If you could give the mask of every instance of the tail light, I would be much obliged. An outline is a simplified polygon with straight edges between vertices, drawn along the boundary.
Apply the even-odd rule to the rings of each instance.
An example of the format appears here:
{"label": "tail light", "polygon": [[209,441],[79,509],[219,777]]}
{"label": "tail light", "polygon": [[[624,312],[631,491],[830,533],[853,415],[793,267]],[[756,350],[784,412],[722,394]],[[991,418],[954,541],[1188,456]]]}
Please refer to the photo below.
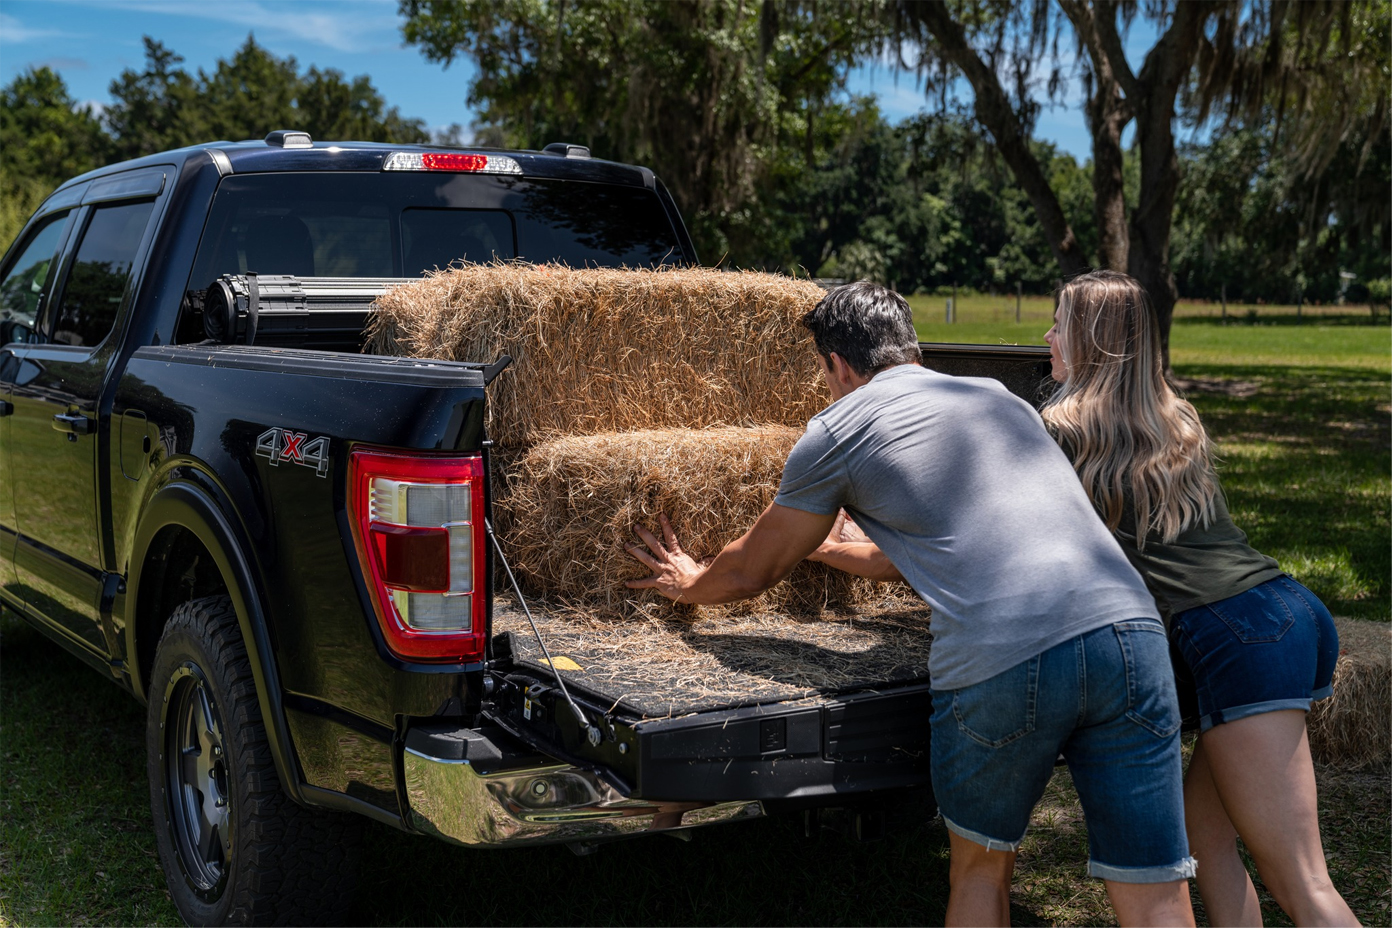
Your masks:
{"label": "tail light", "polygon": [[399,659],[412,662],[459,663],[482,659],[486,632],[484,469],[481,456],[416,456],[373,450],[357,450],[350,455],[348,495],[355,543],[388,648]]}
{"label": "tail light", "polygon": [[382,171],[433,171],[502,174],[522,174],[522,169],[516,160],[508,156],[455,152],[393,152],[384,162]]}

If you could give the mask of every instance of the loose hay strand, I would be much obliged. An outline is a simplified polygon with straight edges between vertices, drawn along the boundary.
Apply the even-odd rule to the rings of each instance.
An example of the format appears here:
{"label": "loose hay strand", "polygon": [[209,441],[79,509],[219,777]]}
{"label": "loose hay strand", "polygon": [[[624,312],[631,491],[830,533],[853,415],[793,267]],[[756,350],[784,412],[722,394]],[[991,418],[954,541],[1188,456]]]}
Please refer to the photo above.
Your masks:
{"label": "loose hay strand", "polygon": [[555,436],[647,429],[773,424],[800,426],[829,402],[808,335],[799,320],[824,294],[814,283],[770,274],[694,268],[637,270],[494,263],[462,265],[395,288],[378,299],[368,327],[368,349],[378,353],[489,363],[505,352],[515,360],[490,390],[490,436],[501,445],[524,446]]}

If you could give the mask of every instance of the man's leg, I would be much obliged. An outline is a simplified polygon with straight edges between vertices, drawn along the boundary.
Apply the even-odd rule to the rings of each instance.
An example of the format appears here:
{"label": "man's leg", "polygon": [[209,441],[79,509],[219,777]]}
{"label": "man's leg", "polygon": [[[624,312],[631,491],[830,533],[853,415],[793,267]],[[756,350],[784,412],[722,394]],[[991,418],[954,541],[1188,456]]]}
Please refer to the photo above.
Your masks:
{"label": "man's leg", "polygon": [[1294,709],[1263,713],[1214,726],[1199,737],[1220,801],[1256,864],[1265,885],[1294,922],[1301,925],[1355,925],[1358,921],[1330,881],[1322,848],[1317,815],[1317,791],[1307,735],[1305,711]]}
{"label": "man's leg", "polygon": [[989,850],[984,846],[950,831],[950,893],[945,918],[945,926],[1008,926],[1010,922],[1009,895],[1016,855],[1013,851]]}
{"label": "man's leg", "polygon": [[1183,771],[1179,740],[1180,717],[1164,629],[1156,619],[1125,621],[1085,637],[1086,723],[1074,730],[1064,750],[1089,830],[1089,873],[1104,880],[1120,925],[1194,925],[1186,879],[1194,874],[1183,822]]}
{"label": "man's leg", "polygon": [[1185,820],[1191,852],[1198,862],[1196,882],[1211,924],[1244,928],[1263,925],[1257,894],[1237,848],[1237,833],[1220,798],[1208,764],[1204,738],[1200,738],[1195,747],[1184,784]]}

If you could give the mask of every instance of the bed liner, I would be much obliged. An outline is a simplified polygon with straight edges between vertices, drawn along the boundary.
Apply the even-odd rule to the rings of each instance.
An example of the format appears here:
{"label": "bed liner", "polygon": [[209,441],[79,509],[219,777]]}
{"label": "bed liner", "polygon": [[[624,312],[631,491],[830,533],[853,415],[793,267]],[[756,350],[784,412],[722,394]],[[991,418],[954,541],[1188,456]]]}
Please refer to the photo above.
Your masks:
{"label": "bed liner", "polygon": [[[930,608],[904,591],[890,589],[876,609],[853,615],[826,613],[820,616],[798,616],[768,612],[744,613],[732,609],[702,610],[694,621],[675,616],[670,606],[655,606],[632,619],[601,618],[591,612],[528,599],[534,619],[567,685],[614,711],[641,719],[671,718],[699,712],[769,704],[856,691],[887,684],[927,683]],[[500,597],[494,603],[493,630],[517,667],[545,676],[554,676],[523,612],[513,600]]]}

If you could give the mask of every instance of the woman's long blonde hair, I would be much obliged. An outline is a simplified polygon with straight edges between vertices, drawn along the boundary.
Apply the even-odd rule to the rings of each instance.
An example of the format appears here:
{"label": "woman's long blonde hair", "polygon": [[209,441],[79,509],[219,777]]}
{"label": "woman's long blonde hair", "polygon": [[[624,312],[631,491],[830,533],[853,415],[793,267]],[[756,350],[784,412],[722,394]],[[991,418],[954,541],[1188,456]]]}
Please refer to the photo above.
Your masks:
{"label": "woman's long blonde hair", "polygon": [[1066,378],[1041,412],[1054,437],[1072,453],[1074,466],[1085,490],[1110,529],[1116,530],[1122,517],[1125,494],[1129,490],[1134,508],[1138,548],[1144,546],[1146,535],[1156,532],[1164,543],[1173,541],[1182,531],[1200,522],[1206,526],[1213,520],[1218,486],[1213,464],[1211,443],[1192,404],[1178,396],[1164,375],[1158,323],[1145,290],[1132,277],[1114,271],[1095,271],[1071,280],[1060,292],[1054,340],[1066,367]]}

